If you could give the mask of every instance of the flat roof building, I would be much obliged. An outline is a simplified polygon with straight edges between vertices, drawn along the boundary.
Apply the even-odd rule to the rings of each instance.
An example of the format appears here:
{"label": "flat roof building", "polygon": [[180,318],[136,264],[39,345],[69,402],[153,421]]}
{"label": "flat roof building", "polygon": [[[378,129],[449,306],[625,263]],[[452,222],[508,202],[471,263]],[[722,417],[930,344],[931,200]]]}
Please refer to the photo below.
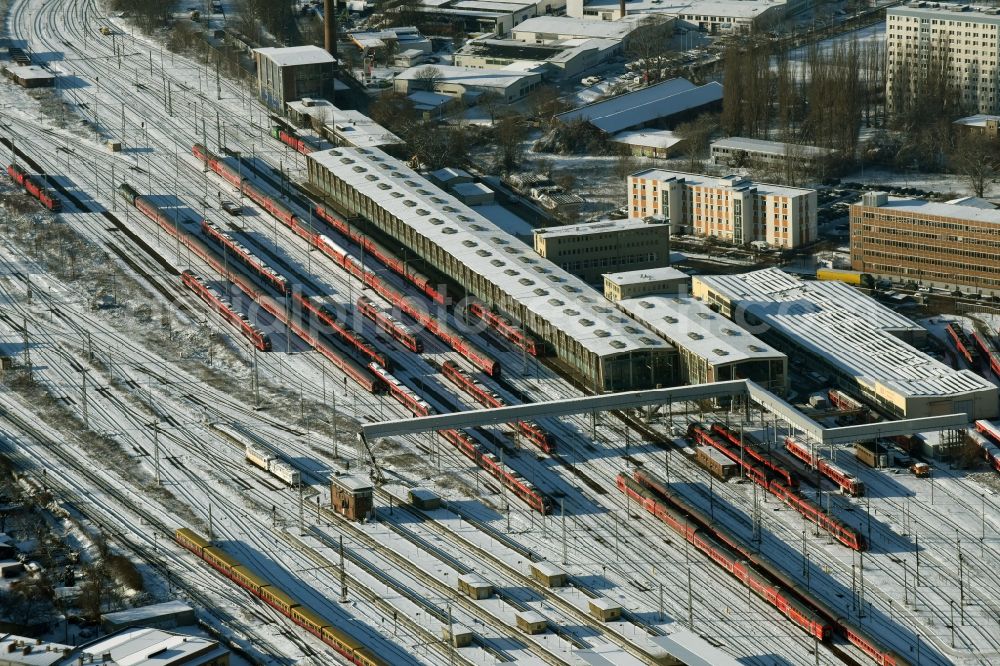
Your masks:
{"label": "flat roof building", "polygon": [[701,112],[722,105],[722,85],[714,81],[701,86],[681,78],[675,78],[632,92],[589,104],[557,115],[556,119],[564,123],[580,120],[588,122],[596,128],[608,134],[614,134],[628,129],[641,127],[655,123],[667,123],[678,122]]}
{"label": "flat roof building", "polygon": [[985,114],[979,114],[958,119],[952,123],[961,130],[995,139],[1000,135],[1000,116]]}
{"label": "flat roof building", "polygon": [[111,632],[134,626],[138,626],[165,629],[172,629],[179,626],[195,625],[196,621],[195,613],[192,607],[178,600],[169,601],[102,615],[102,622],[106,630]]}
{"label": "flat roof building", "polygon": [[153,628],[128,628],[76,647],[10,635],[0,636],[0,666],[77,666],[81,664],[99,664],[107,666],[229,666],[230,652],[216,641],[202,637],[170,632]]}
{"label": "flat roof building", "polygon": [[828,159],[836,154],[835,150],[821,147],[740,137],[728,137],[711,142],[710,150],[712,164],[734,167],[772,166],[783,165],[790,161],[811,169],[821,165],[822,161]]}
{"label": "flat roof building", "polygon": [[750,379],[776,394],[784,394],[788,387],[788,357],[744,330],[693,297],[684,295],[647,295],[641,297],[621,300],[616,305],[637,321],[650,328],[678,349],[678,380],[683,383],[696,384],[743,379]]}
{"label": "flat roof building", "polygon": [[900,337],[918,337],[923,328],[844,283],[833,281],[806,281],[774,268],[736,275],[696,276],[692,278],[692,293],[728,317],[745,325],[789,354],[805,355],[811,365],[829,370],[843,387],[857,391],[892,415],[903,418],[916,418],[965,412],[970,418],[993,418],[999,412],[997,387],[971,371],[953,369],[908,344]]}
{"label": "flat roof building", "polygon": [[655,268],[604,274],[604,296],[613,302],[652,294],[671,295],[687,295],[690,291],[690,276],[674,267]]}
{"label": "flat roof building", "polygon": [[919,82],[928,68],[940,69],[944,77],[943,85],[957,96],[957,101],[965,108],[987,114],[1000,112],[1000,91],[996,90],[1000,51],[1000,14],[995,8],[962,4],[915,2],[886,9],[886,103],[891,112],[902,111],[919,103],[923,88]]}
{"label": "flat roof building", "polygon": [[662,130],[648,129],[646,130],[628,130],[616,133],[609,139],[613,143],[627,147],[631,154],[638,157],[657,158],[668,158],[676,154],[685,147],[686,141],[669,130]]}
{"label": "flat roof building", "polygon": [[565,16],[537,16],[518,24],[512,31],[512,38],[520,41],[539,44],[556,43],[569,39],[609,39],[624,42],[635,31],[640,20],[640,17],[628,17],[624,20],[603,22]]}
{"label": "flat roof building", "polygon": [[427,66],[412,67],[397,75],[394,82],[396,92],[408,95],[412,92],[423,91],[440,93],[459,98],[468,103],[474,103],[485,93],[496,94],[501,101],[508,104],[521,100],[539,87],[542,81],[541,73],[499,68],[475,68],[446,65],[433,65],[435,77],[431,79],[425,78]]}
{"label": "flat roof building", "polygon": [[910,282],[952,290],[957,289],[990,295],[1000,295],[1000,209],[982,207],[982,200],[973,199],[957,203],[942,203],[916,199],[892,197],[883,192],[871,192],[863,195],[862,201],[850,207],[852,269],[906,283]]}
{"label": "flat roof building", "polygon": [[636,219],[623,219],[538,229],[534,230],[534,248],[537,253],[567,271],[590,283],[599,283],[604,273],[617,270],[652,269],[668,265],[670,258],[669,226]]}
{"label": "flat roof building", "polygon": [[546,78],[557,79],[575,76],[586,70],[604,63],[612,58],[622,54],[623,49],[621,40],[590,38],[575,38],[563,41],[540,44],[504,39],[482,38],[468,41],[454,56],[455,66],[477,68],[516,67],[538,71]]}
{"label": "flat roof building", "polygon": [[321,134],[335,145],[357,147],[383,147],[399,145],[403,143],[400,138],[367,116],[355,110],[340,109],[327,100],[319,99],[305,99],[287,103],[288,115],[296,124],[312,126],[319,125]]}
{"label": "flat roof building", "polygon": [[332,98],[334,92],[336,60],[329,52],[317,46],[297,46],[281,48],[270,47],[254,49],[253,53],[257,68],[258,98],[272,110],[283,114],[288,102],[308,98]]}
{"label": "flat roof building", "polygon": [[422,13],[432,14],[435,21],[457,25],[464,32],[474,34],[494,34],[501,36],[508,34],[514,26],[540,14],[551,14],[565,7],[565,0],[540,0],[536,2],[521,0],[424,0],[415,8]]}
{"label": "flat roof building", "polygon": [[433,51],[431,40],[421,34],[418,28],[413,26],[403,27],[399,26],[376,31],[363,31],[349,32],[346,37],[360,49],[364,51],[392,48],[399,52],[414,51],[427,55]]}
{"label": "flat roof building", "polygon": [[761,240],[771,246],[795,248],[817,239],[817,194],[815,190],[752,182],[740,176],[718,177],[657,169],[648,169],[628,176],[629,218],[660,216],[668,221],[672,234],[685,233],[716,237],[739,246]]}
{"label": "flat roof building", "polygon": [[342,148],[307,155],[310,185],[348,213],[358,215],[407,248],[471,295],[511,317],[551,345],[559,361],[590,385],[605,391],[648,387],[662,382],[671,372],[674,349],[648,329],[632,323],[586,283],[525,247],[520,241],[471,208],[429,182],[405,164],[379,150]]}
{"label": "flat roof building", "polygon": [[715,34],[722,32],[750,32],[781,20],[787,12],[794,11],[805,4],[805,0],[631,0],[623,5],[617,0],[568,0],[566,7],[567,16],[597,21],[615,21],[622,17],[622,6],[626,16],[661,15],[678,19],[697,26],[699,30]]}

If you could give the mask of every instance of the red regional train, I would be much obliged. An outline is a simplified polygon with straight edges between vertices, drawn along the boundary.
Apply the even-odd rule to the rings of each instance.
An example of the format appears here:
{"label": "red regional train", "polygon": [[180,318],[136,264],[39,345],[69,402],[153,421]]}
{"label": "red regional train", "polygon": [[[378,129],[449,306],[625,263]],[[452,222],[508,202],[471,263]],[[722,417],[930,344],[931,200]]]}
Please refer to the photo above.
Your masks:
{"label": "red regional train", "polygon": [[807,444],[794,437],[786,437],[784,440],[785,448],[793,455],[811,468],[816,469],[822,474],[831,480],[845,493],[856,497],[865,495],[865,487],[863,482],[817,454],[813,454]]}
{"label": "red regional train", "polygon": [[539,490],[531,483],[501,462],[494,454],[483,451],[479,444],[463,430],[450,429],[437,431],[441,436],[454,446],[464,455],[496,479],[536,511],[543,514],[549,514],[552,510],[552,502],[550,498]]}
{"label": "red regional train", "polygon": [[368,366],[372,373],[381,378],[387,386],[389,394],[413,414],[419,417],[426,416],[436,413],[434,409],[415,392],[390,373],[384,368],[371,361]]}
{"label": "red regional train", "polygon": [[770,473],[780,478],[790,488],[798,488],[799,483],[798,478],[783,466],[761,453],[750,437],[744,436],[720,422],[712,423],[711,432],[722,437],[738,449],[742,448],[746,454],[768,469]]}
{"label": "red regional train", "polygon": [[370,299],[362,295],[357,299],[357,307],[362,314],[373,321],[379,329],[411,351],[418,353],[422,353],[424,349],[423,343],[414,331],[408,326],[399,321]]}
{"label": "red regional train", "polygon": [[339,628],[344,622],[327,620],[310,608],[299,602],[272,583],[244,565],[238,560],[188,528],[178,528],[175,532],[175,539],[178,544],[196,555],[220,573],[308,631],[358,666],[389,666],[373,650]]}
{"label": "red regional train", "polygon": [[788,486],[783,478],[777,478],[767,469],[757,465],[755,460],[746,458],[715,437],[706,425],[692,422],[688,430],[688,437],[700,445],[712,446],[728,457],[743,469],[745,475],[766,490],[773,494],[798,512],[804,517],[832,535],[844,545],[854,550],[866,550],[867,546],[861,534],[838,519],[824,512],[822,508],[811,500],[799,494],[796,489]]}
{"label": "red regional train", "polygon": [[[442,374],[452,382],[471,396],[480,404],[488,408],[497,408],[507,406],[506,401],[481,383],[451,360],[446,360],[441,366]],[[552,454],[555,450],[555,438],[534,421],[524,420],[514,424],[519,433],[544,452]]]}
{"label": "red regional train", "polygon": [[963,356],[972,368],[978,368],[979,360],[978,352],[960,323],[953,322],[946,325],[946,329],[954,344],[959,353]]}
{"label": "red regional train", "polygon": [[366,368],[342,353],[326,341],[307,330],[303,325],[288,317],[283,306],[279,304],[221,259],[217,252],[188,230],[193,223],[189,220],[173,220],[147,198],[141,195],[129,184],[123,182],[118,189],[119,195],[188,247],[218,273],[235,284],[252,297],[270,314],[283,323],[287,324],[292,331],[304,340],[369,393],[383,393],[387,388],[384,382]]}
{"label": "red regional train", "polygon": [[302,294],[298,292],[293,292],[293,298],[320,323],[329,327],[334,334],[371,361],[375,362],[388,370],[393,369],[389,357],[379,351],[360,335],[343,322],[337,319],[334,308],[325,297]]}
{"label": "red regional train", "polygon": [[977,347],[982,355],[988,362],[991,371],[1000,379],[1000,351],[986,333],[981,331],[974,331],[973,338]]}
{"label": "red regional train", "polygon": [[193,291],[206,303],[244,336],[253,343],[256,348],[261,351],[270,351],[272,347],[269,336],[250,321],[245,314],[236,310],[229,300],[222,296],[212,288],[200,277],[189,270],[183,270],[182,275],[182,283]]}
{"label": "red regional train", "polygon": [[320,149],[315,140],[300,136],[280,126],[272,126],[271,135],[275,138],[302,154],[307,155]]}
{"label": "red regional train", "polygon": [[62,201],[56,196],[54,192],[45,186],[40,178],[30,174],[16,164],[10,164],[7,169],[9,176],[48,209],[54,212],[58,212],[62,210]]}
{"label": "red regional train", "polygon": [[973,440],[982,450],[985,458],[992,468],[1000,473],[1000,427],[989,421],[985,420],[977,420],[975,424],[977,432],[970,433],[970,436]]}
{"label": "red regional train", "polygon": [[544,342],[536,338],[524,330],[513,325],[506,317],[494,312],[481,303],[472,300],[467,307],[467,312],[484,322],[493,329],[501,336],[519,348],[536,357],[545,355],[547,347]]}
{"label": "red regional train", "polygon": [[[655,499],[673,507],[692,519],[699,526],[711,534],[754,566],[764,572],[783,587],[777,587],[779,593],[787,596],[786,589],[795,593],[791,600],[799,600],[807,610],[818,614],[833,626],[839,628],[849,640],[871,657],[879,666],[906,666],[909,662],[894,651],[881,647],[848,619],[829,607],[807,589],[803,590],[798,583],[759,554],[747,548],[728,532],[726,528],[669,488],[657,475],[638,468],[633,475],[638,484],[652,493]],[[799,625],[809,631],[809,625]],[[688,530],[682,533],[687,538]]]}
{"label": "red regional train", "polygon": [[[194,155],[226,180],[239,188],[251,199],[296,233],[383,297],[490,376],[499,377],[501,370],[500,364],[480,351],[468,340],[415,304],[398,290],[373,272],[369,271],[356,259],[326,236],[315,232],[286,206],[265,193],[201,144],[195,144],[192,149]],[[377,257],[379,253],[369,248],[374,242],[355,231],[352,240],[359,239],[362,246]],[[317,216],[333,224],[337,217],[320,207],[316,209]],[[419,285],[411,272],[401,273],[425,293],[429,287],[429,280]],[[445,295],[435,292],[439,303],[445,302]],[[383,249],[382,255],[387,261],[390,255]],[[345,229],[349,229],[348,225],[340,221]]]}
{"label": "red regional train", "polygon": [[781,588],[773,584],[736,550],[657,497],[652,490],[644,486],[637,472],[636,481],[624,474],[619,474],[616,480],[617,488],[636,501],[647,511],[665,523],[714,562],[778,610],[810,635],[824,641],[830,638],[833,626],[830,622]]}
{"label": "red regional train", "polygon": [[284,295],[288,293],[289,287],[286,277],[270,266],[250,250],[213,222],[206,220],[202,220],[201,229],[206,236],[231,253],[240,261],[249,267],[267,283],[274,287],[280,294]]}

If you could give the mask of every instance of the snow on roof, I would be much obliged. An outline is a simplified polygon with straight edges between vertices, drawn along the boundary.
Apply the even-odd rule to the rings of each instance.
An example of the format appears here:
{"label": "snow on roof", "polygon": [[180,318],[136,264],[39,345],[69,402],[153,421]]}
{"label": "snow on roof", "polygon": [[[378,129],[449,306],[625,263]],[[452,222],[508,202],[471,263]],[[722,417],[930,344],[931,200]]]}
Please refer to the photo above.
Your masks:
{"label": "snow on roof", "polygon": [[657,148],[670,148],[685,140],[668,130],[629,130],[627,131],[619,132],[611,137],[611,142],[637,146],[643,146]]}
{"label": "snow on roof", "polygon": [[[713,16],[722,19],[728,18],[748,20],[754,18],[771,8],[784,6],[787,0],[629,0],[626,11],[632,14],[651,13],[679,16]],[[619,0],[585,0],[584,7],[588,10],[615,9],[619,8]]]}
{"label": "snow on roof", "polygon": [[723,466],[728,466],[734,464],[730,458],[717,449],[711,446],[702,446],[697,449],[701,455],[711,458],[713,461]]}
{"label": "snow on roof", "polygon": [[987,199],[973,196],[967,196],[950,200],[945,202],[946,204],[978,208],[986,210],[997,210],[997,206]]}
{"label": "snow on roof", "polygon": [[178,600],[172,600],[165,602],[106,614],[102,617],[106,622],[117,625],[132,623],[136,624],[157,617],[193,612],[192,607]]}
{"label": "snow on roof", "polygon": [[446,167],[434,171],[429,174],[432,178],[442,183],[449,183],[455,180],[471,180],[472,176],[466,171],[460,168]]}
{"label": "snow on roof", "polygon": [[641,297],[625,299],[618,302],[619,307],[639,321],[655,330],[676,346],[687,350],[714,366],[750,361],[786,358],[785,354],[771,347],[691,296],[657,295],[647,295]]}
{"label": "snow on roof", "polygon": [[974,127],[985,127],[988,121],[1000,122],[1000,116],[985,114],[978,114],[961,118],[952,123],[955,124]]}
{"label": "snow on roof", "polygon": [[559,566],[549,561],[543,560],[531,564],[531,567],[543,575],[548,576],[553,576],[566,575],[566,571]]}
{"label": "snow on roof", "polygon": [[773,155],[786,156],[819,157],[828,155],[836,151],[831,149],[815,146],[740,137],[730,137],[717,140],[711,143],[711,148],[721,148]]}
{"label": "snow on roof", "polygon": [[523,21],[512,28],[512,33],[543,33],[557,35],[571,35],[575,37],[583,37],[622,40],[635,29],[638,22],[637,18],[627,17],[623,20],[615,21],[597,21],[565,16],[538,16]]}
{"label": "snow on roof", "polygon": [[665,650],[672,656],[687,666],[741,666],[742,662],[713,646],[696,633],[684,628],[680,628],[665,636],[649,637],[651,642]]}
{"label": "snow on roof", "polygon": [[140,666],[148,663],[155,654],[156,663],[164,665],[187,663],[195,654],[204,657],[210,652],[217,651],[217,658],[229,652],[210,639],[147,628],[131,628],[99,639],[81,647],[82,652],[97,656],[110,653],[112,662],[118,666]]}
{"label": "snow on roof", "polygon": [[413,102],[418,109],[431,110],[448,103],[454,99],[449,95],[427,91],[412,91],[407,95],[407,99]]}
{"label": "snow on roof", "polygon": [[699,87],[685,79],[676,78],[652,86],[597,102],[557,115],[556,118],[562,122],[585,120],[607,133],[614,133],[718,101],[722,100],[722,85],[714,81]]}
{"label": "snow on roof", "polygon": [[[486,87],[492,87],[506,88],[521,81],[526,77],[539,77],[534,73],[523,73],[505,69],[485,69],[438,64],[431,66],[435,71],[435,84],[453,84]],[[429,66],[421,65],[406,69],[396,76],[396,80],[419,80],[422,76],[421,72]]]}
{"label": "snow on roof", "polygon": [[887,11],[891,14],[918,16],[930,16],[959,19],[964,22],[982,22],[996,24],[1000,24],[1000,16],[996,15],[996,10],[990,7],[967,4],[951,4],[943,3],[915,2],[903,6],[887,7]]}
{"label": "snow on roof", "polygon": [[27,65],[25,66],[9,66],[5,68],[11,75],[18,79],[22,80],[45,79],[45,80],[54,79],[55,75],[49,71],[39,66],[33,65]]}
{"label": "snow on roof", "polygon": [[349,491],[356,492],[362,490],[370,489],[373,487],[371,481],[366,477],[355,475],[338,475],[331,477],[333,482]]}
{"label": "snow on roof", "polygon": [[432,184],[400,161],[377,149],[339,148],[311,153],[308,157],[375,201],[421,236],[443,249],[489,284],[493,284],[538,317],[597,356],[611,356],[649,349],[667,350],[669,346],[649,330],[637,325],[616,311],[610,302],[582,280],[536,254],[520,241],[454,197]]}
{"label": "snow on roof", "polygon": [[284,47],[267,47],[255,49],[254,52],[269,59],[280,67],[315,64],[330,63],[336,62],[334,58],[329,52],[319,47],[308,45],[306,46]]}
{"label": "snow on roof", "polygon": [[573,236],[585,236],[600,233],[608,233],[654,227],[666,227],[666,224],[649,224],[638,218],[626,218],[615,220],[603,220],[581,224],[539,228],[534,230],[535,234],[542,235],[547,238]]}
{"label": "snow on roof", "polygon": [[[72,650],[71,646],[54,643],[46,643],[38,644],[36,639],[7,634],[0,636],[0,658],[5,663],[16,664],[26,666],[53,666],[64,658],[64,651]],[[28,654],[24,654],[25,649],[29,650]]]}
{"label": "snow on roof", "polygon": [[813,192],[814,190],[751,181],[741,176],[734,175],[718,177],[708,175],[674,171],[653,168],[644,170],[631,174],[632,178],[641,178],[662,181],[668,181],[674,179],[681,180],[689,186],[742,189],[755,188],[760,195],[799,196]]}
{"label": "snow on roof", "polygon": [[491,587],[492,584],[476,572],[469,572],[458,576],[459,580],[472,587]]}
{"label": "snow on roof", "polygon": [[692,279],[707,286],[747,313],[833,365],[874,392],[877,386],[885,386],[905,397],[932,396],[949,396],[983,390],[996,390],[992,384],[968,370],[956,371],[899,339],[892,332],[924,331],[919,325],[884,306],[846,284],[835,281],[803,281],[776,268],[771,268],[737,275],[696,276]]}
{"label": "snow on roof", "polygon": [[468,183],[458,183],[451,188],[456,195],[462,197],[487,195],[489,194],[493,194],[493,190],[484,184],[480,183],[466,182]]}
{"label": "snow on roof", "polygon": [[604,278],[608,281],[619,286],[624,285],[641,284],[666,280],[687,280],[689,276],[684,272],[672,267],[663,267],[619,272],[615,273],[605,274]]}
{"label": "snow on roof", "polygon": [[973,221],[1000,224],[1000,210],[993,207],[988,208],[960,203],[949,202],[945,203],[918,199],[899,197],[889,197],[887,202],[877,207],[881,209],[889,209],[893,212],[905,215],[909,214],[952,218]]}
{"label": "snow on roof", "polygon": [[599,609],[607,611],[614,610],[619,610],[623,607],[618,603],[606,597],[589,598],[589,604]]}

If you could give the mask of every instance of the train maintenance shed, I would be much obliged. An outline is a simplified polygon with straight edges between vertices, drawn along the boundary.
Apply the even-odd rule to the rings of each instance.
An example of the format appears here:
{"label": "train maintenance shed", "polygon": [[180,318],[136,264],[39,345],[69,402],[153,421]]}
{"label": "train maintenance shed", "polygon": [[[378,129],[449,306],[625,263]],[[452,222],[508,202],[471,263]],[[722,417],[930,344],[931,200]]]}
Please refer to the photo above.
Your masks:
{"label": "train maintenance shed", "polygon": [[788,389],[788,360],[787,356],[709,308],[706,304],[690,296],[682,295],[647,295],[642,297],[619,300],[617,305],[632,318],[655,331],[678,349],[678,379],[681,383],[696,384],[739,379],[749,379],[780,395]]}
{"label": "train maintenance shed", "polygon": [[778,269],[771,268],[738,275],[694,276],[692,283],[692,293],[735,321],[760,331],[759,335],[790,354],[805,355],[814,366],[828,370],[842,387],[857,391],[892,415],[903,418],[917,418],[965,412],[969,418],[994,418],[1000,410],[997,387],[971,371],[953,369],[910,345],[904,339],[919,341],[927,334],[923,328],[848,285],[839,282],[804,281]]}
{"label": "train maintenance shed", "polygon": [[455,197],[438,188],[402,162],[377,149],[339,148],[307,155],[310,185],[347,213],[360,215],[460,286],[466,293],[509,315],[551,345],[559,361],[597,391],[610,391],[649,388],[670,378],[676,349],[650,330],[626,317],[599,293],[583,281],[545,259]]}

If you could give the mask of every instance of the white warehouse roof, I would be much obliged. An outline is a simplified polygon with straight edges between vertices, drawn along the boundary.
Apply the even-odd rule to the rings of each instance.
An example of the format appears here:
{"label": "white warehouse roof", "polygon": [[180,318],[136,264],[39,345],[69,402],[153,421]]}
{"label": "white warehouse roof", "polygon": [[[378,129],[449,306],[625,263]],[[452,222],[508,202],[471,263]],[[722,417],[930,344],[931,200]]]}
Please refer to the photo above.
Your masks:
{"label": "white warehouse roof", "polygon": [[597,356],[612,356],[649,349],[667,350],[671,347],[651,331],[635,323],[617,311],[609,301],[582,280],[541,257],[517,239],[474,210],[432,184],[402,162],[377,149],[339,148],[311,153],[308,157],[369,197],[416,232],[447,252],[488,283],[493,284],[557,330],[561,331]]}
{"label": "white warehouse roof", "polygon": [[[521,81],[526,77],[540,77],[534,73],[503,69],[485,69],[438,64],[432,66],[436,71],[435,84],[452,84],[496,88],[506,88]],[[395,76],[396,80],[419,80],[422,76],[421,72],[426,69],[426,64],[407,69]]]}
{"label": "white warehouse roof", "polygon": [[585,120],[604,132],[615,133],[708,104],[721,101],[723,86],[715,81],[698,87],[686,79],[676,78],[635,91],[590,104],[555,116],[562,122]]}
{"label": "white warehouse roof", "polygon": [[647,295],[618,301],[618,305],[637,320],[655,330],[678,347],[683,348],[714,366],[757,360],[780,360],[786,358],[785,354],[766,344],[695,298],[688,296],[658,295]]}
{"label": "white warehouse roof", "polygon": [[539,33],[566,36],[622,40],[634,30],[641,19],[637,17],[629,17],[616,21],[598,21],[566,16],[537,16],[521,22],[512,28],[512,32],[516,37],[518,33]]}
{"label": "white warehouse roof", "polygon": [[664,228],[668,225],[660,223],[648,223],[639,218],[626,218],[615,220],[607,219],[594,222],[541,228],[535,229],[534,233],[549,238],[567,236],[573,237],[578,236],[586,236],[601,233],[608,233],[654,227]]}
{"label": "white warehouse roof", "polygon": [[945,396],[996,389],[994,385],[968,370],[954,370],[896,337],[891,331],[922,330],[917,324],[843,283],[834,281],[803,281],[778,269],[772,268],[738,275],[694,276],[693,281],[702,283],[751,315],[852,377],[874,393],[880,384],[905,397]]}
{"label": "white warehouse roof", "polygon": [[821,157],[835,153],[833,149],[816,146],[789,143],[741,137],[729,137],[716,140],[711,143],[711,149],[722,148],[770,155],[794,157],[798,156],[807,157]]}
{"label": "white warehouse roof", "polygon": [[293,47],[267,47],[255,49],[254,51],[268,58],[281,67],[290,66],[329,63],[335,62],[334,58],[328,51],[316,46],[297,46]]}

